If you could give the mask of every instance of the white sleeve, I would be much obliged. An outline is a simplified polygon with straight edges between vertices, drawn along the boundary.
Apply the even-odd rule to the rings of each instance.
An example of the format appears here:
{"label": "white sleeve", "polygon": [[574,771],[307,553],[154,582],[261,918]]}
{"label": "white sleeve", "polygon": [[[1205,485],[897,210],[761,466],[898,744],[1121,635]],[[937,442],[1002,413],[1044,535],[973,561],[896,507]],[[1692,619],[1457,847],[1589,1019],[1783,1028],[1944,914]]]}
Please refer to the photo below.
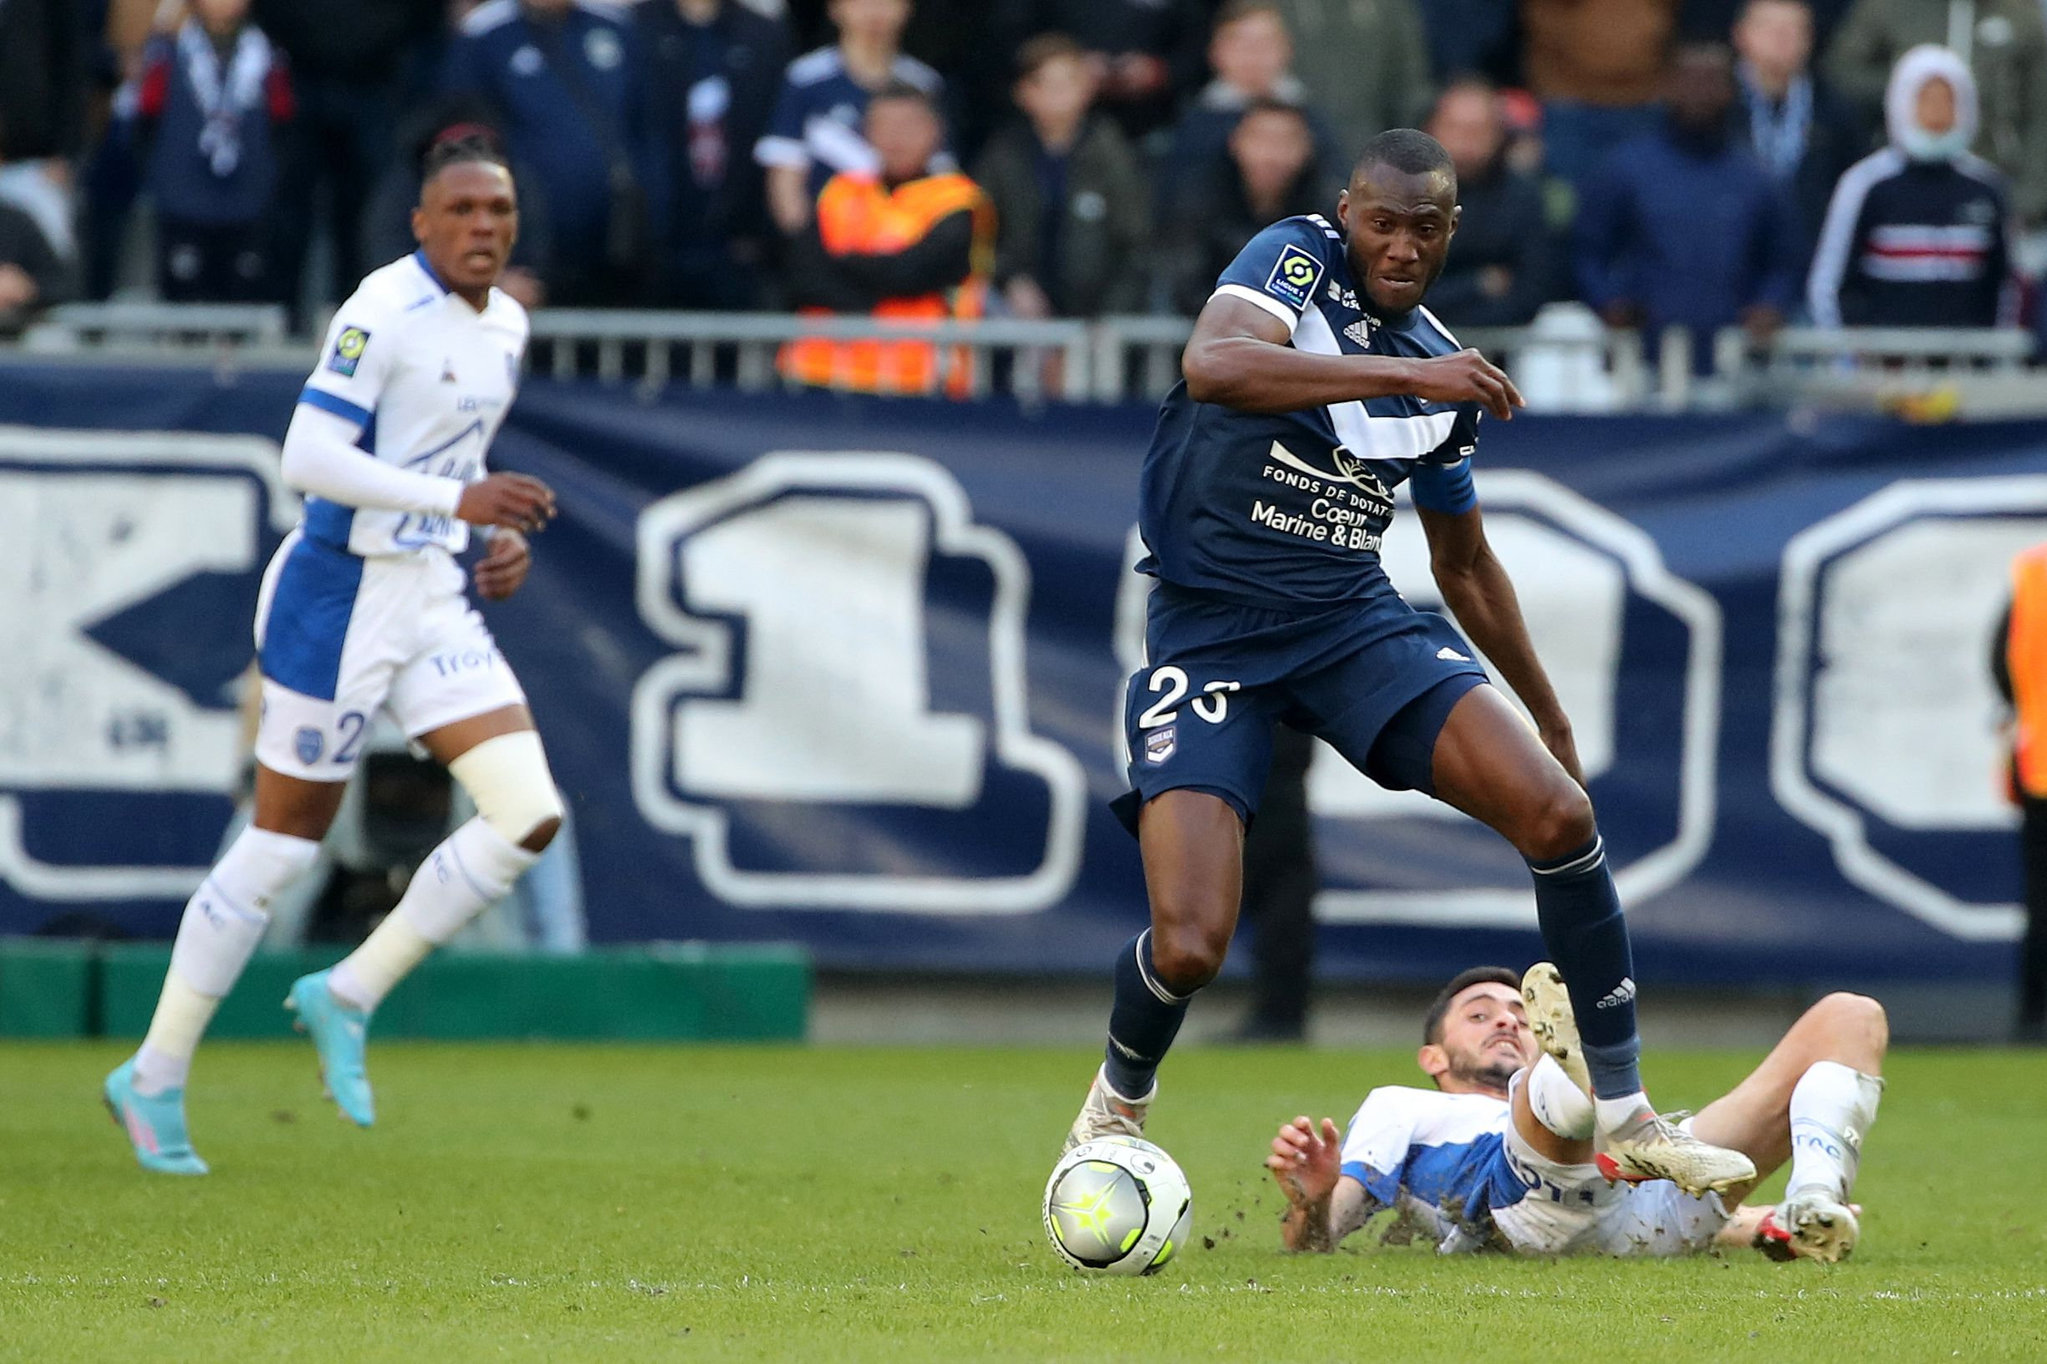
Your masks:
{"label": "white sleeve", "polygon": [[319,363],[309,376],[301,399],[366,425],[378,405],[398,347],[398,320],[371,291],[359,290],[338,309],[322,345]]}
{"label": "white sleeve", "polygon": [[350,507],[453,516],[465,485],[461,480],[425,474],[384,463],[354,444],[362,425],[314,403],[303,402],[296,408],[282,450],[282,475],[292,488]]}

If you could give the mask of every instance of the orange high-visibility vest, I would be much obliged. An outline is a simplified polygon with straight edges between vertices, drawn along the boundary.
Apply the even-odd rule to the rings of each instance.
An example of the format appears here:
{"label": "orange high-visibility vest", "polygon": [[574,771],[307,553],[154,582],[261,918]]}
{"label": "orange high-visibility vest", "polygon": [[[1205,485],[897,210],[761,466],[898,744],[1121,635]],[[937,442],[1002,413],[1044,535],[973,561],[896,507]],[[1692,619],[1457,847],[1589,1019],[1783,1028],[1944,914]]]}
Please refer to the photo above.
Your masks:
{"label": "orange high-visibility vest", "polygon": [[[974,236],[969,278],[955,288],[922,296],[882,300],[871,315],[892,320],[967,319],[982,316],[986,277],[992,265],[993,212],[979,188],[963,174],[940,174],[907,182],[890,191],[873,175],[844,173],[834,176],[821,191],[816,207],[822,244],[833,254],[883,254],[911,247],[942,220],[964,209],[973,212]],[[933,393],[942,381],[950,396],[966,397],[971,385],[971,358],[964,347],[949,347],[944,357],[933,343],[920,341],[835,340],[815,336],[785,344],[777,361],[783,373],[806,384],[877,393]],[[805,315],[830,315],[827,309],[805,308]]]}
{"label": "orange high-visibility vest", "polygon": [[2019,788],[2028,796],[2047,799],[2047,544],[2024,550],[2012,563],[2013,593],[2006,654],[2016,713],[2014,762]]}

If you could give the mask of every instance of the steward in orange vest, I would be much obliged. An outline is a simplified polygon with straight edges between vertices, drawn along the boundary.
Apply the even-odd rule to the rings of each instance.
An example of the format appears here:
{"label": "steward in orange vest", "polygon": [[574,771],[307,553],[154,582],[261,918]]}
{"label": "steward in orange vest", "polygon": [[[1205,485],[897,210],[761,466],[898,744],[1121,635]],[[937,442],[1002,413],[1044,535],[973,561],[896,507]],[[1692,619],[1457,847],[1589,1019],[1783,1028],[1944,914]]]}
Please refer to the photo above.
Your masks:
{"label": "steward in orange vest", "polygon": [[2047,798],[2047,545],[2038,545],[2019,553],[2012,565],[2013,589],[2008,625],[2003,642],[2004,675],[2009,679],[2008,692],[2014,713],[2013,775],[2018,794],[2037,800]]}
{"label": "steward in orange vest", "polygon": [[[863,313],[882,319],[935,321],[981,317],[993,252],[994,213],[977,186],[961,173],[925,173],[942,140],[942,125],[927,95],[911,86],[892,86],[874,97],[867,112],[866,132],[881,161],[880,173],[844,172],[831,178],[819,195],[812,227],[794,242],[789,274],[793,296],[804,315]],[[941,348],[926,341],[852,341],[813,337],[785,344],[777,361],[784,375],[810,385],[886,394],[946,393],[964,398],[971,382],[971,361],[964,347]]]}

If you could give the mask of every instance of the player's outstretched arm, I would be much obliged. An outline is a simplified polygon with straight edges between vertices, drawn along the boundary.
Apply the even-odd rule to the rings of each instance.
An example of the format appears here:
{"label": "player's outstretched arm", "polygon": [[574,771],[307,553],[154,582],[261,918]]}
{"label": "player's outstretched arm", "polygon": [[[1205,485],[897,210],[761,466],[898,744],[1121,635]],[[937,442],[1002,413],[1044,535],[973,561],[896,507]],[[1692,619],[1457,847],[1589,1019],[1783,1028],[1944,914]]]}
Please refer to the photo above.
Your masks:
{"label": "player's outstretched arm", "polygon": [[1531,642],[1513,585],[1487,541],[1480,510],[1476,507],[1455,515],[1417,508],[1431,551],[1431,569],[1445,603],[1474,645],[1485,654],[1532,716],[1544,745],[1582,788],[1584,781],[1571,726]]}
{"label": "player's outstretched arm", "polygon": [[1476,402],[1501,421],[1524,401],[1508,377],[1473,349],[1434,359],[1315,355],[1290,347],[1288,326],[1268,311],[1241,298],[1219,293],[1204,304],[1181,362],[1190,398],[1246,412],[1275,413],[1387,395],[1408,395],[1437,402]]}
{"label": "player's outstretched arm", "polygon": [[1305,1114],[1280,1127],[1265,1163],[1290,1204],[1281,1229],[1285,1249],[1304,1252],[1328,1252],[1368,1219],[1372,1204],[1362,1185],[1341,1175],[1341,1135],[1334,1121],[1324,1117],[1319,1130]]}

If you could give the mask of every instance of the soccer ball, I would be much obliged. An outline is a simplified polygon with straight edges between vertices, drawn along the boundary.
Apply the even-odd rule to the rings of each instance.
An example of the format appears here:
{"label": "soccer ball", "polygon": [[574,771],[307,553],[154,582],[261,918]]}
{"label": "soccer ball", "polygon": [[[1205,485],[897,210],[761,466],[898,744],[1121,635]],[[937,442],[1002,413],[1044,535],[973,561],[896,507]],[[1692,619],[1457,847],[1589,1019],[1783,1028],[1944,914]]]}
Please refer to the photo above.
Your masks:
{"label": "soccer ball", "polygon": [[1058,1254],[1078,1270],[1120,1275],[1149,1275],[1166,1265],[1183,1246],[1191,1228],[1192,1192],[1183,1171],[1162,1148],[1140,1139],[1112,1135],[1084,1143],[1067,1153],[1054,1168],[1044,1194],[1043,1217],[1047,1235]]}

